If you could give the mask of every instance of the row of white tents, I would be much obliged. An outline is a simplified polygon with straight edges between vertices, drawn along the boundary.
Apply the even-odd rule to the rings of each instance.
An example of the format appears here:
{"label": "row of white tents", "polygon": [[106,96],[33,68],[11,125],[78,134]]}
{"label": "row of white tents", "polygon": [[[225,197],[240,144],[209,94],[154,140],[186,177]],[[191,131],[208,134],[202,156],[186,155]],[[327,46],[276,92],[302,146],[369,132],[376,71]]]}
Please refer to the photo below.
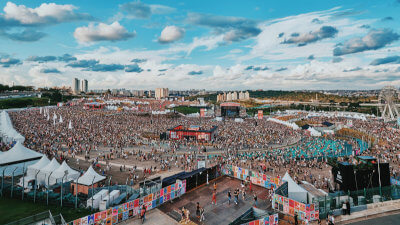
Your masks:
{"label": "row of white tents", "polygon": [[287,126],[295,130],[299,129],[299,126],[296,124],[292,122],[289,122],[281,120],[274,118],[268,118],[267,121],[271,121],[277,123]]}
{"label": "row of white tents", "polygon": [[80,184],[88,186],[92,184],[106,179],[106,177],[102,176],[95,172],[93,168],[91,167],[81,176],[80,172],[73,169],[69,167],[65,161],[60,165],[54,157],[51,161],[44,155],[38,162],[32,165],[28,166],[25,177],[21,178],[19,185],[22,186],[27,187],[29,182],[35,180],[37,185],[50,186],[54,185],[58,183],[63,183],[71,181],[76,181],[78,178],[78,184]]}
{"label": "row of white tents", "polygon": [[25,137],[15,130],[13,126],[10,118],[8,114],[4,109],[0,114],[0,135],[4,143],[17,142],[17,141],[24,142],[25,138]]}

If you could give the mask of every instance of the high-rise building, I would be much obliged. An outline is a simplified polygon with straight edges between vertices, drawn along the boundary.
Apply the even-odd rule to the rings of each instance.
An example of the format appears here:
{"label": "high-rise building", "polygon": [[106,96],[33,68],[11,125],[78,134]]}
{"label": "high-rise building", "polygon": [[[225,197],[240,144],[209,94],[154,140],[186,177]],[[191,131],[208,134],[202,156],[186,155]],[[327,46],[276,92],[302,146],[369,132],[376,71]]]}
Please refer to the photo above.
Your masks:
{"label": "high-rise building", "polygon": [[81,92],[87,93],[88,91],[88,82],[85,78],[84,80],[81,80]]}
{"label": "high-rise building", "polygon": [[79,94],[80,90],[80,84],[79,79],[75,78],[73,79],[72,90],[74,94]]}
{"label": "high-rise building", "polygon": [[251,99],[250,98],[249,92],[247,90],[244,95],[244,99],[247,100]]}
{"label": "high-rise building", "polygon": [[155,91],[155,97],[156,99],[160,99],[165,98],[169,96],[169,92],[168,88],[156,88]]}
{"label": "high-rise building", "polygon": [[232,98],[231,96],[232,100],[237,100],[238,99],[238,95],[236,91],[232,92],[231,94]]}

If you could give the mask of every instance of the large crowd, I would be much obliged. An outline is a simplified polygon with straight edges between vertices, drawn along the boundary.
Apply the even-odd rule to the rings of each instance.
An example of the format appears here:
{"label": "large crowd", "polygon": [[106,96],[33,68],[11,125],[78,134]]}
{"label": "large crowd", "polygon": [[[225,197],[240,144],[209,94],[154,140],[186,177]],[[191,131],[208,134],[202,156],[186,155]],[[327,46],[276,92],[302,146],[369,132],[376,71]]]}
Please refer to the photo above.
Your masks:
{"label": "large crowd", "polygon": [[[129,177],[138,178],[130,171],[139,167],[148,174],[160,170],[169,170],[173,169],[192,170],[197,168],[197,156],[202,154],[204,148],[217,153],[213,155],[208,154],[208,165],[228,163],[273,175],[277,174],[282,175],[287,171],[297,180],[306,180],[318,187],[329,190],[331,176],[329,167],[326,162],[328,157],[335,156],[350,156],[354,154],[353,150],[361,148],[359,140],[363,140],[364,136],[354,139],[332,136],[320,138],[312,137],[306,131],[293,129],[271,121],[248,118],[241,122],[229,119],[222,121],[217,121],[211,118],[197,118],[180,116],[154,115],[132,111],[98,110],[89,110],[79,106],[47,108],[47,110],[29,109],[9,113],[15,127],[25,138],[25,146],[32,149],[45,153],[50,157],[74,158],[81,156],[95,164],[100,161],[108,162],[115,160],[121,163],[121,171],[129,170]],[[372,154],[381,157],[383,161],[391,162],[391,172],[394,177],[400,177],[399,160],[400,134],[398,130],[385,123],[375,119],[365,121],[357,119],[351,119],[352,129],[369,137],[374,137],[375,142],[371,149],[357,154]],[[160,140],[160,134],[177,125],[207,127],[218,126],[216,138],[208,143],[194,140]],[[349,122],[349,118],[336,118],[314,117],[306,119],[309,124],[319,124],[328,121],[341,127]],[[110,170],[108,163],[103,170],[103,174]],[[150,112],[151,106],[146,106],[142,110]],[[0,149],[5,150],[9,146],[1,145]],[[125,164],[130,164],[130,169],[125,169]],[[352,150],[348,151],[350,145]]]}

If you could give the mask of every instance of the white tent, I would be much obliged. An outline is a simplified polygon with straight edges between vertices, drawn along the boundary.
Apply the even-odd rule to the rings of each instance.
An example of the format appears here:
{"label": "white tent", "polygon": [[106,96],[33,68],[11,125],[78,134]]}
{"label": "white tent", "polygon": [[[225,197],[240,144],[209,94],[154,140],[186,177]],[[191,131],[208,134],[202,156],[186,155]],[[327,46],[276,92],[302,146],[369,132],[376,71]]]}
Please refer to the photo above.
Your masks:
{"label": "white tent", "polygon": [[307,201],[307,191],[296,183],[290,176],[286,171],[286,173],[282,179],[282,180],[287,182],[288,184],[288,197],[291,199],[301,202],[306,203]]}
{"label": "white tent", "polygon": [[37,172],[48,165],[50,162],[50,160],[46,157],[48,156],[43,155],[41,159],[36,163],[27,167],[27,172],[25,176],[34,178]]}
{"label": "white tent", "polygon": [[48,183],[48,178],[52,172],[59,168],[60,166],[60,165],[54,157],[49,164],[40,170],[40,171],[38,175],[38,184],[47,185]]}
{"label": "white tent", "polygon": [[26,161],[30,161],[34,160],[39,159],[43,156],[43,154],[36,152],[25,147],[19,142],[17,142],[11,149],[5,152],[3,152],[0,158],[0,166],[2,166],[14,164]]}
{"label": "white tent", "polygon": [[297,124],[285,121],[280,120],[275,118],[268,118],[267,121],[271,121],[277,123],[290,127],[295,130],[298,130],[299,128]]}
{"label": "white tent", "polygon": [[14,141],[18,142],[18,141],[23,143],[25,139],[20,133],[15,130],[13,126],[10,118],[7,112],[3,110],[0,115],[0,135],[2,138],[3,142],[14,142]]}
{"label": "white tent", "polygon": [[310,126],[307,130],[310,132],[311,136],[320,137],[321,136],[321,132],[320,132],[315,129],[311,127]]}
{"label": "white tent", "polygon": [[90,166],[86,172],[79,178],[78,183],[79,184],[88,186],[96,183],[106,179],[106,177],[104,176],[99,175],[94,169]]}
{"label": "white tent", "polygon": [[[80,172],[77,171],[70,168],[65,161],[51,174],[50,179],[50,185],[52,185],[56,183],[61,182],[64,177],[64,181],[63,179],[64,182],[70,181],[76,179],[80,176]],[[65,175],[66,171],[68,172],[66,176],[65,177],[64,176]]]}

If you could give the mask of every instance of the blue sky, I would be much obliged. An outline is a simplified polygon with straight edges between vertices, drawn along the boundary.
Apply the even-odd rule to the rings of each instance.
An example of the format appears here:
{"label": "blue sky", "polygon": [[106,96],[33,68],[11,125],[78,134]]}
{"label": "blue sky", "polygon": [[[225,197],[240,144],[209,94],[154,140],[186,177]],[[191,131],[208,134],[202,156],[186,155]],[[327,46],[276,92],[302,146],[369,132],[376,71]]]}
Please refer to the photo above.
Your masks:
{"label": "blue sky", "polygon": [[90,89],[118,88],[139,89],[151,89],[157,87],[168,87],[172,89],[204,88],[210,90],[278,89],[288,90],[299,89],[378,89],[385,85],[400,86],[400,0],[372,1],[317,1],[313,0],[293,1],[263,1],[259,0],[239,1],[109,1],[104,0],[66,1],[13,0],[0,2],[0,82],[6,84],[14,83],[39,87],[70,86],[73,78],[88,79]]}

